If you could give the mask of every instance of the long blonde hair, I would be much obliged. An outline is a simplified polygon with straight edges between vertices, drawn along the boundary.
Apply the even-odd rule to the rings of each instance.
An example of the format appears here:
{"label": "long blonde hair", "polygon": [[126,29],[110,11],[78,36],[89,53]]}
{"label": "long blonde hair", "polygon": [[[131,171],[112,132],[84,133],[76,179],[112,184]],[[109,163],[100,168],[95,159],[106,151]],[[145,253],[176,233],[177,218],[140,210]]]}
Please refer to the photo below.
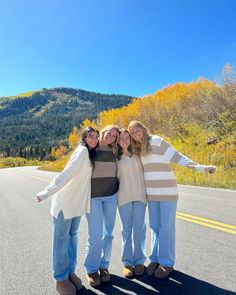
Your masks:
{"label": "long blonde hair", "polygon": [[115,125],[111,125],[113,124],[109,125],[108,125],[103,128],[100,132],[100,140],[103,140],[104,136],[106,132],[111,130],[114,129],[117,131],[117,136],[116,140],[112,143],[111,148],[112,146],[112,150],[115,155],[117,154],[117,145],[119,137],[119,128]]}
{"label": "long blonde hair", "polygon": [[142,130],[143,134],[143,142],[141,143],[134,140],[131,135],[133,147],[134,148],[134,152],[137,154],[145,155],[149,153],[151,149],[150,141],[151,135],[148,129],[142,122],[138,121],[132,121],[129,123],[128,130],[130,134],[133,127],[136,127]]}

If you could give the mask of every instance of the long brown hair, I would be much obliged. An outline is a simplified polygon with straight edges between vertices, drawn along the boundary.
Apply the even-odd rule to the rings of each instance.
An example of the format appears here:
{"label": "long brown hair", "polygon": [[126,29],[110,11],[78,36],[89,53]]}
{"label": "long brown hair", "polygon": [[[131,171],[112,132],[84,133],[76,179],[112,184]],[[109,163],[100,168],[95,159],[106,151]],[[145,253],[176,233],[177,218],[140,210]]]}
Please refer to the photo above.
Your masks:
{"label": "long brown hair", "polygon": [[151,135],[148,129],[142,122],[138,121],[132,121],[129,123],[128,130],[131,135],[131,128],[136,127],[142,130],[143,134],[143,142],[141,143],[134,140],[131,136],[133,148],[134,148],[134,152],[138,154],[145,155],[149,153],[151,149],[150,141]]}
{"label": "long brown hair", "polygon": [[93,160],[96,154],[96,149],[98,145],[94,148],[91,149],[86,142],[86,137],[92,132],[96,132],[98,135],[99,137],[99,131],[90,126],[82,130],[80,144],[84,146],[88,149],[89,157],[91,161]]}
{"label": "long brown hair", "polygon": [[[128,146],[128,150],[132,156],[133,152],[132,141],[132,138],[128,130],[123,128],[120,131],[119,129],[119,134],[123,133],[127,133],[129,135],[130,139],[130,145]],[[119,161],[120,160],[123,153],[123,150],[119,144],[119,141],[117,145],[117,150],[116,157]]]}

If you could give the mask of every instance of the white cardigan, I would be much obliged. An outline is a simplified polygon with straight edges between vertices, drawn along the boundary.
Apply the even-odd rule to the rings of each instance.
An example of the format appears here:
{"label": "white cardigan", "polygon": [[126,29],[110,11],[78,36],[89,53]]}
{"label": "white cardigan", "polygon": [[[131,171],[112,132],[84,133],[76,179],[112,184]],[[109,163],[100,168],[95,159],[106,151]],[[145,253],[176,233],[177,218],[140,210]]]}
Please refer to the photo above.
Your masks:
{"label": "white cardigan", "polygon": [[57,218],[60,211],[62,211],[65,219],[70,219],[74,217],[80,216],[90,211],[91,180],[92,166],[89,157],[87,147],[79,145],[73,153],[67,164],[62,172],[53,179],[49,185],[41,192],[36,195],[42,200],[44,200],[53,194],[51,209],[51,215]]}

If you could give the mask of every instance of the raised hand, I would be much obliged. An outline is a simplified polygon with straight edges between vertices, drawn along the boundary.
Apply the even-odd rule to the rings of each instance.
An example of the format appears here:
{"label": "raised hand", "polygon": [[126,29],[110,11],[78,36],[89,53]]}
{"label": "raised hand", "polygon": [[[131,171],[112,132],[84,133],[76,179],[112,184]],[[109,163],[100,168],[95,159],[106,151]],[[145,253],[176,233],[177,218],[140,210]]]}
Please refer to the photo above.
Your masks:
{"label": "raised hand", "polygon": [[208,165],[210,166],[205,166],[205,170],[207,174],[208,173],[213,174],[216,170],[216,166],[212,166]]}
{"label": "raised hand", "polygon": [[36,200],[37,202],[41,202],[42,201],[40,197],[36,196]]}

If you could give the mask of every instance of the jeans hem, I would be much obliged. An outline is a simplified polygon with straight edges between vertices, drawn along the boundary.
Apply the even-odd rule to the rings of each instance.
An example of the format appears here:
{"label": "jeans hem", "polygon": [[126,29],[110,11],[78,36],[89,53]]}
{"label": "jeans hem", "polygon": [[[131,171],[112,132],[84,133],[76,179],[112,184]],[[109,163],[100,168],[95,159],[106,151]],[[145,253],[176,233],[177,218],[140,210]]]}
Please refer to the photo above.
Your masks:
{"label": "jeans hem", "polygon": [[134,264],[135,266],[140,264],[144,264],[146,260],[147,259],[143,260],[142,260],[134,262]]}
{"label": "jeans hem", "polygon": [[68,279],[69,277],[69,275],[65,275],[67,276],[59,277],[55,277],[54,275],[54,279],[57,281],[61,281],[60,282]]}

